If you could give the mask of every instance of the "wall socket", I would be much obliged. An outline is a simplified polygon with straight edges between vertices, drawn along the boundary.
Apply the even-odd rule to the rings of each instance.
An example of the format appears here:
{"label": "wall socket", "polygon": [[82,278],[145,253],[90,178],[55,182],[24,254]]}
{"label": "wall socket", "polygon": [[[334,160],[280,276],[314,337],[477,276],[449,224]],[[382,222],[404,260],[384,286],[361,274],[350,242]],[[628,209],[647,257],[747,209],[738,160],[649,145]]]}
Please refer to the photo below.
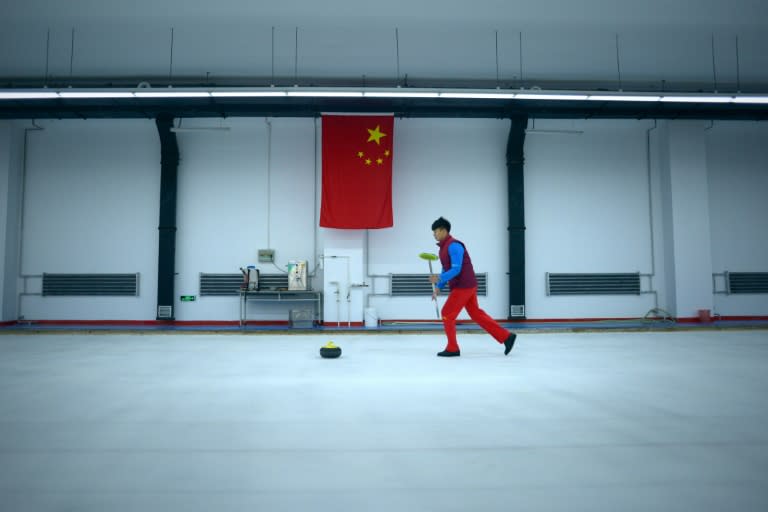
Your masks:
{"label": "wall socket", "polygon": [[258,261],[261,263],[274,263],[274,249],[258,249]]}

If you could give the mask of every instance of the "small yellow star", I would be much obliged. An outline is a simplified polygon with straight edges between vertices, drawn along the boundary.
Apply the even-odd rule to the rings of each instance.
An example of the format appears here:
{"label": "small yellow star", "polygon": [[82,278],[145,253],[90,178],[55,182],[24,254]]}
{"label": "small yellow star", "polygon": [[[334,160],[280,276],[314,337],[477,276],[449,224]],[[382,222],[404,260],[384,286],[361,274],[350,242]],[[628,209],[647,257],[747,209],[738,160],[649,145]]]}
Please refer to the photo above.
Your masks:
{"label": "small yellow star", "polygon": [[390,156],[390,152],[389,150],[385,150],[384,155],[386,156]]}
{"label": "small yellow star", "polygon": [[362,158],[364,155],[365,154],[361,151],[357,153],[357,156],[360,158]]}
{"label": "small yellow star", "polygon": [[365,162],[366,165],[371,165],[371,161],[372,163],[371,159],[366,159]]}
{"label": "small yellow star", "polygon": [[375,141],[377,145],[380,145],[380,139],[388,135],[380,131],[380,125],[376,125],[375,129],[367,129],[369,133],[369,137],[367,142]]}
{"label": "small yellow star", "polygon": [[378,158],[377,160],[377,164],[380,165],[384,164],[383,163],[383,159],[382,158]]}

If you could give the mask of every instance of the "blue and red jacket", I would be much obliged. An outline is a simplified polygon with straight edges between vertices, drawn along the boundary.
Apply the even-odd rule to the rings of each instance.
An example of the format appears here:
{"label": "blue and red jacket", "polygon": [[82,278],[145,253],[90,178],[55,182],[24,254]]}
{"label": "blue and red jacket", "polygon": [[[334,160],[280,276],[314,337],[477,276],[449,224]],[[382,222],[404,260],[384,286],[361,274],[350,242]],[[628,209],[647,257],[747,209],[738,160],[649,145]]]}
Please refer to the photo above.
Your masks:
{"label": "blue and red jacket", "polygon": [[451,288],[473,288],[477,287],[477,281],[470,257],[463,243],[448,235],[445,239],[437,244],[440,248],[439,255],[443,271],[440,275],[439,280],[436,286],[442,289],[446,283],[450,284]]}

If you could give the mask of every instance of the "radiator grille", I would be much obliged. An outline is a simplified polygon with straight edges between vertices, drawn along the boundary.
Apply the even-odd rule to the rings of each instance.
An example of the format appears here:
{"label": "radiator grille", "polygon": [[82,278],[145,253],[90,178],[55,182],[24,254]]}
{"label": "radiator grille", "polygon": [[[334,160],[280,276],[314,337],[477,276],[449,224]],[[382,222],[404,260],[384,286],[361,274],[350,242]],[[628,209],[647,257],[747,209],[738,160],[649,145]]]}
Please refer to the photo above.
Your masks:
{"label": "radiator grille", "polygon": [[768,293],[768,272],[726,272],[726,278],[728,289],[728,293],[735,294],[759,294]]}
{"label": "radiator grille", "polygon": [[[390,294],[393,296],[428,296],[432,294],[432,288],[429,279],[429,274],[391,274]],[[475,274],[478,282],[478,295],[483,296],[487,296],[487,273]],[[450,287],[446,286],[443,291],[448,291]]]}
{"label": "radiator grille", "polygon": [[42,280],[42,296],[139,296],[139,273],[127,274],[58,274],[44,273]]}
{"label": "radiator grille", "polygon": [[546,273],[546,280],[547,295],[640,295],[640,273]]}
{"label": "radiator grille", "polygon": [[237,295],[243,279],[243,274],[233,274],[204,273],[199,273],[199,296],[224,296]]}
{"label": "radiator grille", "polygon": [[260,274],[259,279],[259,287],[261,290],[265,290],[288,289],[288,274]]}
{"label": "radiator grille", "polygon": [[[238,295],[240,287],[243,281],[243,275],[240,273],[232,274],[210,273],[200,273],[199,292],[199,296],[231,296]],[[287,289],[288,285],[288,278],[287,274],[259,274],[259,286],[260,290],[280,289]]]}

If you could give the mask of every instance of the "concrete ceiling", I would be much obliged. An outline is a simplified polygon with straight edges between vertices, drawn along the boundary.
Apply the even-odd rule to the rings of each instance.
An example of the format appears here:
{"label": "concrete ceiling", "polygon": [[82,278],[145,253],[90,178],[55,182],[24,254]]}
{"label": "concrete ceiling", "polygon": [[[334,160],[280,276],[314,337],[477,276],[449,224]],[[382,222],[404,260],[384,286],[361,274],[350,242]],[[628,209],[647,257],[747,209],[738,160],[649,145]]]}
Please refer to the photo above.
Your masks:
{"label": "concrete ceiling", "polygon": [[282,0],[278,1],[232,0],[203,1],[197,0],[23,0],[3,0],[0,4],[4,23],[32,22],[50,24],[76,25],[92,22],[145,22],[150,20],[165,23],[230,21],[249,19],[255,24],[349,26],[362,23],[375,26],[408,26],[461,25],[498,27],[511,25],[519,28],[558,25],[574,27],[589,26],[609,27],[613,30],[639,26],[660,26],[720,28],[764,27],[768,16],[768,3],[763,0],[553,0],[522,1],[516,0],[390,0],[378,2],[355,0]]}
{"label": "concrete ceiling", "polygon": [[624,85],[637,89],[667,88],[690,91],[743,86],[761,91],[768,82],[768,0],[543,0],[521,2],[516,0],[388,0],[384,3],[356,0],[204,1],[194,0],[0,0],[0,82],[14,87],[55,82],[61,85],[87,85],[88,80],[136,82],[169,80],[177,85],[204,81],[224,85],[281,85],[359,82],[382,85],[413,85],[488,84],[519,87],[615,88]]}
{"label": "concrete ceiling", "polygon": [[[432,0],[391,0],[376,2],[361,0],[219,0],[215,2],[194,0],[0,0],[0,88],[39,87],[135,86],[141,81],[160,86],[293,86],[335,85],[374,86],[542,88],[553,89],[768,93],[768,1],[764,0]],[[201,109],[193,103],[185,115],[291,114],[280,105],[239,105]],[[670,113],[637,109],[621,112],[599,107],[608,116],[699,115],[689,109]],[[43,116],[97,116],[98,112],[79,113],[46,104]],[[24,117],[28,105],[16,102],[1,113],[3,117]],[[328,105],[301,105],[301,112],[308,116]],[[103,115],[145,115],[104,108]],[[741,109],[722,116],[754,117]],[[481,115],[507,115],[507,110],[491,109]],[[596,115],[594,111],[578,110],[566,115]],[[427,104],[416,106],[430,116],[433,112]],[[563,115],[563,109],[555,109],[551,116]],[[754,118],[766,118],[762,108]]]}

